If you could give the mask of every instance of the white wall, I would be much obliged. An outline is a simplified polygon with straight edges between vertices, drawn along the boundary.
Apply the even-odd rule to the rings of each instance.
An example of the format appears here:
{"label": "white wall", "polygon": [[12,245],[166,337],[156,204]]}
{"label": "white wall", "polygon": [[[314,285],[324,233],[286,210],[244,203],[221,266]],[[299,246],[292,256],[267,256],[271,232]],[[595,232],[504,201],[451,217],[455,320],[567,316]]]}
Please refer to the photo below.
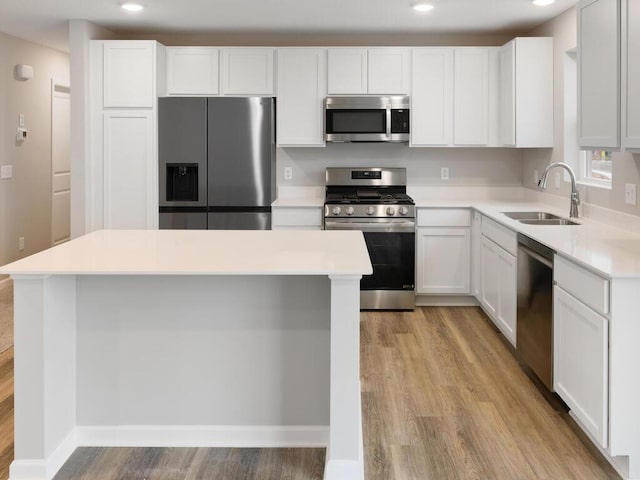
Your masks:
{"label": "white wall", "polygon": [[[554,36],[554,149],[528,150],[524,154],[522,183],[528,188],[536,189],[533,177],[534,169],[541,173],[550,162],[565,161],[564,145],[564,60],[566,51],[577,46],[577,32],[576,9],[572,8],[538,28],[529,33],[530,36]],[[605,189],[583,185],[579,187],[582,201],[588,203],[640,216],[640,206],[629,206],[624,203],[624,183],[640,183],[640,155],[632,155],[628,153],[613,153],[613,176],[612,189]],[[556,190],[550,181],[547,192],[568,198],[570,191],[570,183],[562,182],[561,188]]]}
{"label": "white wall", "polygon": [[[468,186],[520,186],[522,177],[522,151],[513,149],[484,148],[410,148],[405,144],[329,144],[324,148],[281,148],[277,149],[278,186],[324,186],[324,172],[326,167],[407,167],[408,185]],[[450,180],[446,181],[440,180],[440,167],[448,167],[450,171]],[[293,167],[293,178],[289,181],[284,180],[283,171],[284,167]]]}
{"label": "white wall", "polygon": [[[51,102],[52,79],[65,83],[69,82],[69,56],[65,53],[0,33],[0,165],[13,165],[13,179],[0,180],[0,266],[51,246]],[[15,64],[27,64],[34,67],[34,78],[25,82],[14,79]],[[28,137],[22,144],[16,142],[16,132],[19,112],[24,114]],[[25,250],[21,252],[18,248],[18,237],[25,237]]]}

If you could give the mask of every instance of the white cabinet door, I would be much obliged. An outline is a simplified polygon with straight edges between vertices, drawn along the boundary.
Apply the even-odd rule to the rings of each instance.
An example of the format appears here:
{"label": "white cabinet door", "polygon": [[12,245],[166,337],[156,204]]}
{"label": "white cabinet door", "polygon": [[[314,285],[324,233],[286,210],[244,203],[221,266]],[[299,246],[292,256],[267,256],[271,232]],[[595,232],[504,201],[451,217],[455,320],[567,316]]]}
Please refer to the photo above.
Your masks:
{"label": "white cabinet door", "polygon": [[368,87],[367,83],[368,75],[368,70],[367,61],[368,57],[366,48],[339,48],[335,49],[328,49],[328,94],[364,94],[368,93]]}
{"label": "white cabinet door", "polygon": [[418,246],[417,293],[424,294],[470,294],[470,228],[418,228]]}
{"label": "white cabinet door", "polygon": [[205,47],[168,47],[166,51],[167,57],[167,95],[217,95],[219,91],[218,81],[219,73],[219,54],[217,48]]}
{"label": "white cabinet door", "polygon": [[229,48],[222,50],[221,73],[221,84],[222,94],[229,95],[274,95],[274,71],[273,66],[274,50],[267,48]]}
{"label": "white cabinet door", "polygon": [[557,285],[554,289],[554,388],[601,447],[606,448],[608,443],[608,321],[566,292]]}
{"label": "white cabinet door", "polygon": [[499,247],[498,252],[498,274],[499,278],[498,291],[498,305],[496,318],[497,326],[514,346],[516,345],[517,311],[517,266],[516,257]]}
{"label": "white cabinet door", "polygon": [[487,48],[455,48],[454,67],[454,145],[486,145],[488,141],[489,109],[489,52]]}
{"label": "white cabinet door", "polygon": [[411,53],[410,49],[404,48],[376,48],[368,50],[368,94],[409,94],[411,81],[410,72]]}
{"label": "white cabinet door", "polygon": [[156,53],[155,42],[147,41],[105,41],[103,48],[103,107],[108,108],[153,108],[156,99],[155,84],[155,57]]}
{"label": "white cabinet door", "polygon": [[515,146],[516,142],[515,107],[515,40],[513,40],[501,47],[500,52],[500,80],[501,92],[500,111],[501,115],[500,126],[500,136],[502,144],[506,146]]}
{"label": "white cabinet door", "polygon": [[633,0],[623,0],[624,11],[622,16],[624,73],[622,77],[623,83],[623,99],[622,106],[624,114],[623,123],[623,141],[626,148],[640,151],[640,88],[637,87],[640,83],[640,2]]}
{"label": "white cabinet door", "polygon": [[128,110],[124,111],[105,111],[104,118],[104,229],[144,229],[157,228],[158,206],[157,170],[154,146],[154,132],[155,124],[153,112],[147,110],[141,111]]}
{"label": "white cabinet door", "polygon": [[500,139],[502,145],[524,148],[538,148],[553,147],[553,39],[549,37],[518,37],[500,48],[500,77],[501,81],[500,102]]}
{"label": "white cabinet door", "polygon": [[278,50],[278,92],[277,141],[280,146],[324,146],[323,100],[326,95],[326,51],[322,49],[295,48]]}
{"label": "white cabinet door", "polygon": [[498,246],[493,242],[482,235],[481,264],[481,303],[489,317],[496,323],[499,302],[499,291],[500,287]]}
{"label": "white cabinet door", "polygon": [[613,149],[620,148],[620,0],[582,0],[578,5],[578,141],[580,147],[606,148]]}
{"label": "white cabinet door", "polygon": [[414,48],[412,55],[412,62],[411,127],[411,146],[447,146],[453,141],[453,50],[449,48]]}
{"label": "white cabinet door", "polygon": [[471,278],[472,293],[478,301],[481,301],[481,275],[482,233],[482,215],[475,211],[472,216],[471,237]]}

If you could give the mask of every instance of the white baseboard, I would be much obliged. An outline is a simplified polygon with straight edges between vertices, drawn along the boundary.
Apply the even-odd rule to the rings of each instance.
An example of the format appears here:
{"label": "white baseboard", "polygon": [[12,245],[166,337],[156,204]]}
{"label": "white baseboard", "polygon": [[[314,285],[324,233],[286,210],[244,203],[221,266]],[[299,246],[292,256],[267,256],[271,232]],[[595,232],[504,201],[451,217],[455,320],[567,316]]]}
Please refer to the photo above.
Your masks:
{"label": "white baseboard", "polygon": [[206,447],[229,448],[307,448],[324,447],[328,446],[329,432],[328,426],[190,426],[82,426],[76,428],[78,442],[78,446],[129,447]]}
{"label": "white baseboard", "polygon": [[364,480],[364,471],[362,462],[347,460],[329,460],[325,465],[323,480],[341,480],[345,479],[354,480]]}
{"label": "white baseboard", "polygon": [[416,295],[416,306],[433,306],[444,307],[448,306],[455,307],[476,306],[480,305],[476,298],[470,295]]}
{"label": "white baseboard", "polygon": [[65,463],[78,446],[77,441],[76,432],[74,429],[61,443],[51,455],[45,460],[15,460],[10,464],[9,480],[51,480]]}

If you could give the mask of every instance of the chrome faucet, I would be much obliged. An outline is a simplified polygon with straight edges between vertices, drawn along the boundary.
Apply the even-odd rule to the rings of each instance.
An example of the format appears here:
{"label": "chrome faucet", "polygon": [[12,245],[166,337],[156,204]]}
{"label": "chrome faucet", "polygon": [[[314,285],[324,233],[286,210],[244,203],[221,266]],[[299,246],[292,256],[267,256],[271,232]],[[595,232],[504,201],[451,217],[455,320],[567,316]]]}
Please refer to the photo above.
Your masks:
{"label": "chrome faucet", "polygon": [[560,167],[565,169],[569,174],[571,182],[571,194],[570,217],[579,217],[578,207],[580,204],[579,192],[576,185],[576,177],[574,172],[570,165],[564,162],[555,162],[547,166],[541,178],[538,183],[539,187],[546,189],[549,171],[555,167]]}

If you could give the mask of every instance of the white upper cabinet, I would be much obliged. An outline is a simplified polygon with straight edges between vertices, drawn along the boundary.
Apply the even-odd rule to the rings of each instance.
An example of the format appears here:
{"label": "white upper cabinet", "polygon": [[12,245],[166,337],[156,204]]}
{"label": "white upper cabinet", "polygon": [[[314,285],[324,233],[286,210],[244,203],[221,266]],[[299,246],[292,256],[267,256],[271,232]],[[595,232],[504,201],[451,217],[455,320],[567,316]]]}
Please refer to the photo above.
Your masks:
{"label": "white upper cabinet", "polygon": [[411,146],[497,146],[498,118],[498,62],[497,47],[425,47],[413,49],[412,68],[412,109]]}
{"label": "white upper cabinet", "polygon": [[324,146],[323,100],[326,95],[326,50],[322,49],[302,48],[278,49],[278,79],[277,84],[278,94],[277,141],[279,146]]}
{"label": "white upper cabinet", "polygon": [[637,87],[640,83],[640,3],[633,0],[623,0],[622,25],[622,61],[624,66],[622,78],[623,91],[622,106],[624,114],[623,119],[623,146],[634,151],[640,150],[640,88]]}
{"label": "white upper cabinet", "polygon": [[328,94],[368,94],[368,89],[367,81],[368,79],[368,57],[366,48],[333,48],[328,50]]}
{"label": "white upper cabinet", "polygon": [[620,147],[620,0],[588,0],[578,3],[578,145],[582,148],[595,147],[615,149]]}
{"label": "white upper cabinet", "polygon": [[368,50],[368,94],[409,94],[411,82],[411,53],[410,49],[404,48],[373,48]]}
{"label": "white upper cabinet", "polygon": [[152,108],[156,100],[156,41],[109,41],[104,43],[103,50],[103,107],[108,108]]}
{"label": "white upper cabinet", "polygon": [[620,0],[583,0],[578,5],[578,143],[581,148],[595,148],[616,149],[620,147]]}
{"label": "white upper cabinet", "polygon": [[410,93],[411,67],[411,50],[407,48],[329,48],[328,53],[328,94],[347,95],[370,94],[406,94]]}
{"label": "white upper cabinet", "polygon": [[167,47],[166,51],[167,59],[167,95],[217,95],[219,91],[219,52],[217,48],[205,47]]}
{"label": "white upper cabinet", "polygon": [[221,73],[221,93],[225,95],[274,95],[274,50],[270,48],[227,48],[222,50]]}
{"label": "white upper cabinet", "polygon": [[553,147],[553,39],[546,37],[518,37],[502,47],[500,53],[500,137],[502,145],[507,146],[527,148],[536,148]]}
{"label": "white upper cabinet", "polygon": [[489,141],[488,137],[489,119],[489,52],[487,48],[456,48],[454,54],[454,144],[459,145],[487,145]]}
{"label": "white upper cabinet", "polygon": [[425,47],[427,48],[414,48],[412,54],[412,74],[411,113],[411,146],[446,146],[452,143],[453,139],[453,49],[447,48]]}

